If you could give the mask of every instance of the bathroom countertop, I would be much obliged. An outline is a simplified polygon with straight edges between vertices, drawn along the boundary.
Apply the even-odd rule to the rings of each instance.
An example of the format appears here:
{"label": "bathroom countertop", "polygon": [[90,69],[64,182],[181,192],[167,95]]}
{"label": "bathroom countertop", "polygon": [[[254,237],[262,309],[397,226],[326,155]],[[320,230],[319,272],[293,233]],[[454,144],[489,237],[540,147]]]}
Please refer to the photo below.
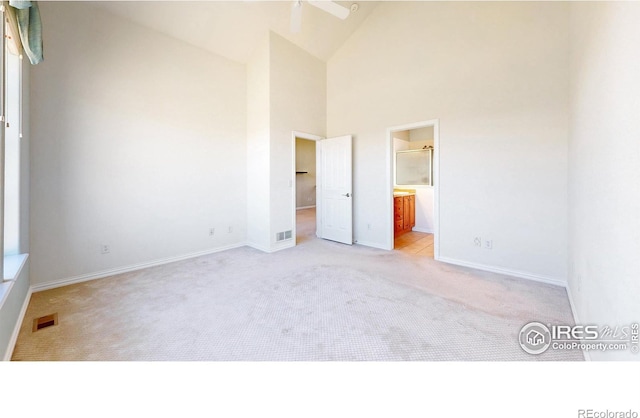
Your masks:
{"label": "bathroom countertop", "polygon": [[415,195],[416,194],[415,191],[394,191],[394,194],[393,192],[394,197],[405,196]]}

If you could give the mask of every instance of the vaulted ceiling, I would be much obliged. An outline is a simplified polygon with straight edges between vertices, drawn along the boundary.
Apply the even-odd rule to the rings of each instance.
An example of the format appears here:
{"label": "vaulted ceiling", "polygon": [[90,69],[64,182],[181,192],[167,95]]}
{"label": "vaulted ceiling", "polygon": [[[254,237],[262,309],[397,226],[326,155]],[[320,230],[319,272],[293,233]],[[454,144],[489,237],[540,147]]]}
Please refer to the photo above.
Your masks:
{"label": "vaulted ceiling", "polygon": [[345,20],[341,20],[303,1],[302,12],[302,24],[300,33],[292,33],[290,29],[290,18],[294,0],[286,1],[113,1],[91,2],[94,6],[125,18],[141,25],[155,30],[235,61],[246,62],[258,41],[268,30],[272,30],[317,57],[325,61],[344,43],[380,2],[372,1],[338,1],[338,3],[349,8],[355,2],[360,7]]}

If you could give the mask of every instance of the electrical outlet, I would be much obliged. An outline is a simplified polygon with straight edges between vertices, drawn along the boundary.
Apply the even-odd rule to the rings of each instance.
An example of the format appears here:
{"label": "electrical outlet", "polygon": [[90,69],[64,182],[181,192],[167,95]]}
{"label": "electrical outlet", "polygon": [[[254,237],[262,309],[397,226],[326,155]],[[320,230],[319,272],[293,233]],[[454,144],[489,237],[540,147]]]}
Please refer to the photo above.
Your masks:
{"label": "electrical outlet", "polygon": [[476,247],[481,247],[482,245],[482,241],[481,237],[475,237],[473,242]]}
{"label": "electrical outlet", "polygon": [[228,233],[232,233],[233,232],[233,228],[234,227],[230,226],[228,228]]}
{"label": "electrical outlet", "polygon": [[369,223],[367,223],[367,230],[371,230],[371,224]]}
{"label": "electrical outlet", "polygon": [[487,249],[491,250],[493,246],[492,240],[485,240],[484,243],[484,248]]}
{"label": "electrical outlet", "polygon": [[106,254],[110,253],[110,246],[108,245],[103,244],[102,246],[101,244],[101,254]]}
{"label": "electrical outlet", "polygon": [[215,228],[210,228],[209,231],[209,236],[213,237],[215,233]]}

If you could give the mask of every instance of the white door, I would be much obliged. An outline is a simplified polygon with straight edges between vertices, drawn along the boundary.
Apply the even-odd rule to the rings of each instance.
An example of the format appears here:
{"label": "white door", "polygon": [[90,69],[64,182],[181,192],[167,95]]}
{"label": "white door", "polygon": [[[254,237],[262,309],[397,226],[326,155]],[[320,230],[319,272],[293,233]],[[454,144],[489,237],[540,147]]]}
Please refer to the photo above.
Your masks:
{"label": "white door", "polygon": [[318,193],[319,203],[318,229],[320,238],[331,240],[351,245],[353,243],[352,224],[352,136],[348,135],[317,141],[317,156],[319,171]]}

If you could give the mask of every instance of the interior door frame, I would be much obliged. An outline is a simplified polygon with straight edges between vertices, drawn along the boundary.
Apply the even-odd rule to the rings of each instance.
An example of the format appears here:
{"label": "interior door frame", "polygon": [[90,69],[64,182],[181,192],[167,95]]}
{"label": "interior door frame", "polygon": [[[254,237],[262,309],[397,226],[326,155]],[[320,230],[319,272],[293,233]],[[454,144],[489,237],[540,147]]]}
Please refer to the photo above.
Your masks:
{"label": "interior door frame", "polygon": [[[292,179],[291,183],[292,187],[292,230],[293,246],[297,245],[297,236],[296,213],[297,209],[296,200],[297,188],[296,184],[297,180],[296,173],[296,138],[314,141],[316,141],[316,167],[319,160],[317,141],[325,139],[325,137],[298,131],[292,131],[292,162],[291,167]],[[317,237],[320,220],[318,214],[319,197],[320,190],[316,187],[316,235]],[[316,168],[316,185],[318,184],[318,178],[322,175]]]}
{"label": "interior door frame", "polygon": [[433,178],[434,198],[434,260],[440,260],[440,212],[439,208],[440,196],[440,148],[439,119],[433,119],[387,128],[387,213],[388,231],[387,250],[393,250],[394,246],[394,208],[393,191],[395,182],[393,169],[394,165],[394,152],[393,133],[397,132],[433,126],[434,132]]}

